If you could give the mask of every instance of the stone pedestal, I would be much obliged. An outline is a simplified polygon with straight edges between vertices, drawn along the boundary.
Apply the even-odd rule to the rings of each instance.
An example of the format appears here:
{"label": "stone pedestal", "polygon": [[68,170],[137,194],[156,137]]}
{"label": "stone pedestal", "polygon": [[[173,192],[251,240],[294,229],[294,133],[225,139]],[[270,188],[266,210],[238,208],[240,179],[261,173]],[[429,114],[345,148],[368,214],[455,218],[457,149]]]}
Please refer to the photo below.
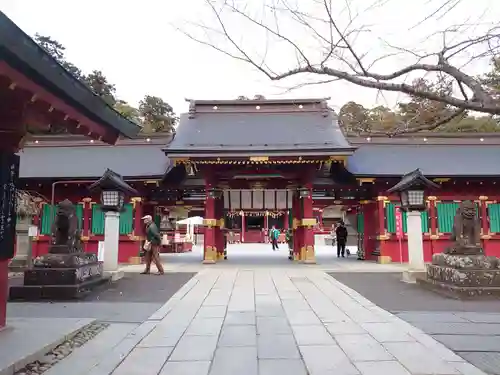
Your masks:
{"label": "stone pedestal", "polygon": [[449,297],[462,299],[473,298],[500,298],[500,259],[482,254],[482,249],[468,246],[459,249],[455,248],[449,253],[434,254],[431,265],[427,265],[426,278],[422,280],[416,280],[419,284],[434,291]]}
{"label": "stone pedestal", "polygon": [[408,247],[409,269],[417,271],[424,271],[425,267],[423,249],[422,223],[420,211],[408,211],[407,214],[407,225],[408,243]]}
{"label": "stone pedestal", "polygon": [[423,250],[422,226],[421,215],[420,211],[408,211],[407,213],[408,255],[408,270],[402,273],[402,281],[408,283],[416,283],[418,278],[425,274],[425,266]]}
{"label": "stone pedestal", "polygon": [[9,294],[11,300],[26,300],[30,301],[47,299],[52,300],[65,300],[81,298],[85,296],[95,288],[108,280],[103,277],[103,268],[102,263],[98,262],[96,253],[73,253],[69,254],[64,252],[65,250],[61,248],[58,254],[57,249],[51,248],[53,252],[45,255],[34,260],[33,268],[24,272],[24,285],[11,287]]}
{"label": "stone pedestal", "polygon": [[9,270],[12,272],[19,272],[23,271],[31,266],[32,259],[31,244],[31,238],[28,236],[29,228],[31,224],[31,218],[22,218],[17,221],[16,226],[16,252],[14,258],[10,261],[9,266]]}
{"label": "stone pedestal", "polygon": [[120,213],[113,211],[106,211],[105,214],[104,243],[103,266],[104,272],[108,273],[112,273],[118,271],[118,261],[119,239],[119,223]]}

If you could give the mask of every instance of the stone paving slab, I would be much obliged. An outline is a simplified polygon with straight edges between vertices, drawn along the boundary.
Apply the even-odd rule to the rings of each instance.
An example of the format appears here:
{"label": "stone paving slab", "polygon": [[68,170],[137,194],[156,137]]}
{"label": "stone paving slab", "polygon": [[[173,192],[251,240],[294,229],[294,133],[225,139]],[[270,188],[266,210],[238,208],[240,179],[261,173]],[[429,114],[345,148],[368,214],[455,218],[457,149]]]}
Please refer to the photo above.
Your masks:
{"label": "stone paving slab", "polygon": [[[320,271],[311,269],[284,270],[280,269],[255,270],[219,269],[205,269],[185,285],[157,312],[151,315],[150,319],[126,335],[121,341],[115,335],[115,346],[100,352],[104,354],[98,364],[93,356],[92,368],[73,372],[77,375],[85,373],[92,375],[158,375],[194,374],[199,375],[268,375],[286,371],[287,375],[387,375],[432,375],[480,375],[484,374],[425,333],[377,306],[354,291]],[[67,369],[56,365],[52,375],[67,373]],[[96,344],[91,341],[82,348]],[[75,360],[81,351],[75,351]]]}
{"label": "stone paving slab", "polygon": [[46,318],[9,318],[7,321],[7,328],[0,332],[0,375],[11,375],[28,364],[42,357],[48,352],[66,340],[83,327],[93,322],[93,319],[76,319],[68,318],[64,319]]}
{"label": "stone paving slab", "polygon": [[[461,357],[469,361],[487,373],[496,375],[500,374],[500,312],[500,301],[461,301],[445,298],[436,294],[420,288],[416,285],[410,285],[400,282],[400,274],[357,274],[335,273],[331,276],[345,283],[384,308],[388,309],[398,317],[419,328],[452,350]],[[330,329],[345,330],[351,328],[334,325]],[[380,340],[384,340],[372,331],[370,333]],[[471,369],[466,365],[460,365],[460,369]],[[370,331],[367,326],[363,325],[366,330]]]}

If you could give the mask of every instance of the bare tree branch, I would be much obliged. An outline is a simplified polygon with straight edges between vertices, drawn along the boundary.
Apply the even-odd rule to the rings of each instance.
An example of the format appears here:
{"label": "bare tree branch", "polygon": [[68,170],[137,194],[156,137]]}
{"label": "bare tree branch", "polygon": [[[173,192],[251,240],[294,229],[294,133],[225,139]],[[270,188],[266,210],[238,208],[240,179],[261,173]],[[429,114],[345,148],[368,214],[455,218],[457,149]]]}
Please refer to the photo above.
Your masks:
{"label": "bare tree branch", "polygon": [[[249,64],[273,81],[279,81],[294,76],[305,75],[320,76],[316,82],[302,82],[294,88],[342,80],[362,87],[383,91],[402,93],[414,98],[443,104],[443,116],[430,122],[409,128],[403,123],[389,135],[395,135],[405,131],[432,130],[471,111],[500,116],[500,103],[478,77],[465,70],[464,66],[473,61],[492,58],[500,54],[500,22],[491,24],[481,22],[486,10],[473,22],[470,16],[464,21],[433,32],[428,36],[442,36],[442,45],[438,51],[417,51],[402,47],[397,47],[386,41],[386,46],[397,51],[366,61],[369,51],[363,51],[355,43],[359,36],[370,29],[367,25],[355,25],[355,21],[367,10],[386,6],[389,0],[377,0],[360,13],[352,5],[352,0],[262,0],[264,14],[260,16],[250,10],[252,2],[240,0],[203,0],[215,20],[216,26],[198,25],[204,31],[215,32],[230,47],[225,47],[220,43],[205,40],[186,30],[180,30],[190,39],[214,49],[230,57]],[[268,48],[266,43],[265,58],[258,57],[236,39],[236,33],[231,32],[229,27],[234,17],[238,27],[244,28],[239,22],[245,22],[278,42],[289,46],[297,57],[297,65],[275,71],[266,60]],[[461,0],[442,0],[429,14],[412,26],[408,30],[443,18],[465,2]],[[449,83],[454,82],[455,90],[435,90],[427,86],[407,82],[429,74]],[[412,57],[412,63],[389,72],[383,72],[375,68],[385,59],[401,54]],[[293,35],[294,25],[285,23],[285,17],[306,32],[318,46],[307,45],[302,39]],[[298,7],[306,3],[315,8],[314,12]],[[457,57],[468,55],[468,62],[458,61]],[[271,13],[271,22],[266,21],[265,12]],[[469,31],[464,38],[464,31]]]}

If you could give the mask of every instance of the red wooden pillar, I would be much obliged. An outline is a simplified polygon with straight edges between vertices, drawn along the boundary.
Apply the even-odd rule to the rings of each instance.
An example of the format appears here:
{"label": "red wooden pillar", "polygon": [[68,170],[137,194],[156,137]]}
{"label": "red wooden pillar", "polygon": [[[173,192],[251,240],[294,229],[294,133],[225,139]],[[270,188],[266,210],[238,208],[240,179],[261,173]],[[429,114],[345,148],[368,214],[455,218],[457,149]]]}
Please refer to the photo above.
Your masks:
{"label": "red wooden pillar", "polygon": [[285,212],[284,219],[284,229],[285,231],[289,229],[289,211],[288,208]]}
{"label": "red wooden pillar", "polygon": [[312,184],[307,184],[305,188],[307,189],[307,195],[303,196],[302,200],[303,214],[302,224],[303,230],[303,247],[305,247],[305,252],[302,260],[307,263],[315,263],[314,244],[314,227],[316,223],[316,219],[313,212],[312,189]]}
{"label": "red wooden pillar", "polygon": [[208,264],[212,264],[216,263],[217,253],[217,249],[215,229],[217,225],[216,214],[215,189],[216,187],[212,170],[206,171],[205,182],[206,197],[205,206],[205,215],[204,224],[205,228],[204,235],[204,256],[203,263]]}
{"label": "red wooden pillar", "polygon": [[141,197],[134,197],[130,199],[133,207],[134,217],[133,227],[133,231],[132,235],[135,237],[142,237],[143,235],[144,230],[142,221],[143,213],[143,201]]}
{"label": "red wooden pillar", "polygon": [[481,231],[481,240],[483,248],[486,254],[488,254],[488,249],[487,251],[489,239],[491,238],[489,224],[487,205],[489,197],[481,195],[483,196],[479,196],[480,204],[480,209]]}
{"label": "red wooden pillar", "polygon": [[241,227],[240,238],[240,242],[243,243],[245,242],[245,229],[246,225],[245,220],[245,215],[244,211],[240,211],[241,221]]}
{"label": "red wooden pillar", "polygon": [[[430,253],[430,257],[434,254],[434,250],[436,246],[436,242],[439,238],[439,235],[437,219],[437,211],[436,204],[437,196],[427,196],[428,205],[429,227]],[[425,259],[426,261],[430,261],[430,259]]]}
{"label": "red wooden pillar", "polygon": [[392,262],[392,258],[388,255],[387,248],[387,243],[386,243],[389,238],[386,228],[385,207],[388,197],[384,196],[378,196],[377,199],[376,216],[377,220],[377,241],[376,246],[379,250],[379,254],[377,260],[378,262],[383,264]]}
{"label": "red wooden pillar", "polygon": [[489,231],[488,219],[487,204],[488,197],[486,196],[479,196],[480,204],[480,209],[481,229],[481,234],[484,236],[488,235]]}
{"label": "red wooden pillar", "polygon": [[223,218],[224,214],[224,202],[223,197],[219,197],[214,200],[215,219],[217,220],[217,224],[214,228],[215,243],[217,256],[217,260],[224,259],[224,235],[223,228],[224,222]]}
{"label": "red wooden pillar", "polygon": [[432,237],[434,236],[438,236],[437,216],[436,205],[436,201],[437,197],[435,196],[429,196],[427,197],[428,203],[428,212],[430,220],[430,238],[432,239],[436,239],[439,237]]}
{"label": "red wooden pillar", "polygon": [[264,221],[264,237],[263,242],[265,243],[269,243],[269,212],[267,211],[265,212]]}
{"label": "red wooden pillar", "polygon": [[300,260],[300,254],[302,246],[302,227],[299,225],[302,218],[301,202],[297,192],[295,192],[292,199],[292,204],[293,226],[293,251],[294,255],[293,260]]}
{"label": "red wooden pillar", "polygon": [[372,254],[374,251],[376,246],[377,228],[377,222],[376,218],[377,210],[377,202],[369,201],[363,201],[361,208],[363,215],[363,226],[364,230],[363,237],[363,243],[364,255],[366,260],[375,260]]}
{"label": "red wooden pillar", "polygon": [[85,253],[87,251],[88,243],[90,235],[90,231],[91,209],[91,204],[92,198],[88,197],[82,199],[83,209],[83,221],[82,226],[81,239],[84,244],[84,249]]}

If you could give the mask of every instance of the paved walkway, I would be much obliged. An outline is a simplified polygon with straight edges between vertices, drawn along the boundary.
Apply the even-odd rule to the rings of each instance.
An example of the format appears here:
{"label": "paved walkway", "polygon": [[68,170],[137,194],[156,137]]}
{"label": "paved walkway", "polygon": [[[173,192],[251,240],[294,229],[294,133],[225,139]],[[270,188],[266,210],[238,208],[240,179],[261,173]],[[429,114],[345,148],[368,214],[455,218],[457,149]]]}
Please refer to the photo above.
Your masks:
{"label": "paved walkway", "polygon": [[187,283],[159,310],[116,345],[106,350],[102,340],[98,343],[93,340],[49,371],[46,375],[64,374],[70,367],[72,374],[112,375],[209,375],[273,375],[282,373],[289,375],[363,375],[454,374],[477,375],[484,374],[423,332],[375,305],[357,293],[319,270],[311,269],[265,269],[243,270],[206,268]]}
{"label": "paved walkway", "polygon": [[[202,265],[203,251],[202,246],[194,246],[192,252],[173,254],[162,254],[161,257],[166,271],[185,272],[197,272],[207,267],[211,268],[239,268],[243,269],[274,268],[283,268],[302,269],[307,268],[318,269],[330,272],[342,271],[347,272],[400,272],[408,266],[396,263],[392,264],[378,264],[374,262],[357,260],[356,248],[352,247],[351,251],[352,255],[345,258],[336,258],[336,249],[329,246],[320,245],[315,247],[317,265],[307,265],[288,260],[288,247],[281,244],[279,251],[272,251],[270,244],[229,244],[228,249],[228,259],[224,261],[219,261],[216,265]],[[144,265],[133,265],[122,268],[127,272],[140,272],[144,269]]]}

